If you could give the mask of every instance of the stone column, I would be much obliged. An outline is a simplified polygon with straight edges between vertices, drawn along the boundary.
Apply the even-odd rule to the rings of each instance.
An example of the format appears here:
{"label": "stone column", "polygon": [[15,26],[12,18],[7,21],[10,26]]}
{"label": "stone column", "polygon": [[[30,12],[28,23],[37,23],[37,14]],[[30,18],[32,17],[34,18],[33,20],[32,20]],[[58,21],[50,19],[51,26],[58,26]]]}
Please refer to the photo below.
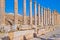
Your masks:
{"label": "stone column", "polygon": [[46,9],[44,7],[44,15],[43,13],[44,20],[43,23],[44,21],[44,26],[46,26]]}
{"label": "stone column", "polygon": [[47,16],[48,18],[47,8],[46,11],[46,17],[45,22],[46,20],[46,27],[48,25],[47,20],[48,20]]}
{"label": "stone column", "polygon": [[34,16],[35,23],[34,21],[36,27],[37,25],[37,11],[36,2],[34,2],[34,14],[35,18]]}
{"label": "stone column", "polygon": [[24,7],[23,5],[24,9],[23,7],[24,13],[24,18],[23,16],[24,20],[24,25],[25,25],[27,21],[26,20],[26,0],[24,0],[23,4],[24,2]]}
{"label": "stone column", "polygon": [[51,9],[50,11],[50,27],[51,25]]}
{"label": "stone column", "polygon": [[1,24],[4,25],[5,25],[5,0],[0,0],[0,9],[1,7],[0,11],[2,12],[0,12],[1,20]]}
{"label": "stone column", "polygon": [[52,25],[52,11],[51,13],[51,27]]}
{"label": "stone column", "polygon": [[14,7],[15,12],[14,15],[14,19],[15,23],[13,24],[18,24],[18,0],[14,0],[14,4],[15,2]]}
{"label": "stone column", "polygon": [[0,26],[1,24],[1,0],[0,1]]}
{"label": "stone column", "polygon": [[32,25],[32,0],[30,0],[30,25]]}
{"label": "stone column", "polygon": [[52,26],[50,24],[51,20],[51,16],[50,9],[49,10],[49,26]]}
{"label": "stone column", "polygon": [[44,21],[43,23],[44,16],[43,18],[44,12],[43,11],[43,7],[41,7],[41,25],[43,28]]}
{"label": "stone column", "polygon": [[1,0],[0,1],[0,14],[1,12]]}
{"label": "stone column", "polygon": [[40,18],[41,20],[40,16],[41,18],[40,14],[41,16],[40,11],[40,4],[38,4],[38,24],[39,26],[41,22]]}
{"label": "stone column", "polygon": [[52,25],[56,24],[53,22],[55,21],[54,18],[54,12],[52,12]]}
{"label": "stone column", "polygon": [[55,9],[54,11],[54,20],[56,26],[57,24],[57,13]]}
{"label": "stone column", "polygon": [[50,19],[50,11],[48,7],[48,27],[49,25],[50,20],[49,22]]}

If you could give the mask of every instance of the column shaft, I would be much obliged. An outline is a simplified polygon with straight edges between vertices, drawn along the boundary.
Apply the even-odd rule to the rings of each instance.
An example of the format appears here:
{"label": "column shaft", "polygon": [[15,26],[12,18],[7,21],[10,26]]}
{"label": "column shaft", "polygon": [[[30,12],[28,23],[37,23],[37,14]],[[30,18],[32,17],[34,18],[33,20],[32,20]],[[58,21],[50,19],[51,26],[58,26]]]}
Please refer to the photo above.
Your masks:
{"label": "column shaft", "polygon": [[0,26],[1,24],[1,0],[0,1]]}
{"label": "column shaft", "polygon": [[49,8],[48,9],[48,27],[49,25],[50,15]]}
{"label": "column shaft", "polygon": [[32,0],[30,0],[30,25],[32,25]]}
{"label": "column shaft", "polygon": [[50,27],[51,25],[51,9],[50,11]]}
{"label": "column shaft", "polygon": [[26,0],[24,0],[24,7],[23,5],[24,9],[23,8],[24,11],[24,24],[26,24]]}
{"label": "column shaft", "polygon": [[46,9],[44,7],[44,26],[46,26]]}
{"label": "column shaft", "polygon": [[43,28],[44,20],[44,14],[42,6],[41,8],[41,25]]}
{"label": "column shaft", "polygon": [[41,22],[40,18],[41,20],[40,16],[41,18],[40,14],[41,16],[40,11],[40,5],[38,5],[38,24],[39,26]]}
{"label": "column shaft", "polygon": [[55,21],[54,18],[54,13],[52,11],[52,25],[56,24],[53,22]]}
{"label": "column shaft", "polygon": [[58,12],[54,11],[54,20],[56,26],[57,24],[57,13]]}
{"label": "column shaft", "polygon": [[50,25],[50,9],[49,11],[49,27]]}
{"label": "column shaft", "polygon": [[46,21],[45,19],[46,23],[46,27],[48,25],[47,20],[48,20],[47,16],[48,17],[47,13],[48,15],[47,10],[46,8]]}
{"label": "column shaft", "polygon": [[4,25],[5,25],[5,0],[0,0],[0,9],[1,7],[0,11],[2,12],[0,12],[1,20],[1,24]]}
{"label": "column shaft", "polygon": [[18,24],[18,0],[13,0],[15,1],[14,10],[15,8],[14,19],[15,23],[13,24]]}
{"label": "column shaft", "polygon": [[52,11],[51,13],[51,27],[52,25]]}
{"label": "column shaft", "polygon": [[35,18],[35,24],[37,27],[37,13],[36,2],[34,4],[34,10],[35,14],[33,15],[35,15],[34,20]]}

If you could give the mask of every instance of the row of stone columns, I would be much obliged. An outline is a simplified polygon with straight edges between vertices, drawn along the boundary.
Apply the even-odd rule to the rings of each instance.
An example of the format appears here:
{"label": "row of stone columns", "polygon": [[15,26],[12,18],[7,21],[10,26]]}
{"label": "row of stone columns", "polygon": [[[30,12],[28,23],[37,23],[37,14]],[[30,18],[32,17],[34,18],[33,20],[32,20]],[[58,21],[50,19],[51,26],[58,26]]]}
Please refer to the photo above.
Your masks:
{"label": "row of stone columns", "polygon": [[44,8],[43,9],[43,26],[50,26],[54,25],[54,13],[52,12],[51,11],[48,7],[48,9]]}
{"label": "row of stone columns", "polygon": [[[54,25],[54,16],[53,16],[54,14],[52,16],[51,10],[49,8],[47,9],[46,8],[42,8],[43,11],[43,15],[41,20],[41,7],[40,7],[40,4],[38,4],[38,19],[37,19],[37,5],[36,2],[34,2],[34,25],[37,26],[37,24],[39,25],[43,25],[44,26]],[[32,21],[32,0],[30,0],[30,25],[32,25],[33,24],[33,21]],[[26,24],[26,0],[24,0],[24,24]],[[37,21],[38,21],[38,24]],[[41,21],[42,20],[42,22]],[[41,24],[42,23],[42,24]]]}
{"label": "row of stone columns", "polygon": [[[44,27],[45,25],[54,25],[54,15],[53,14],[52,15],[50,9],[48,8],[48,9],[44,8],[41,9],[40,4],[38,4],[38,19],[37,19],[37,5],[36,2],[34,2],[34,25],[36,25],[37,26],[37,23],[38,23],[38,25],[43,25]],[[5,24],[5,0],[0,0],[0,11],[2,12],[0,14],[2,15],[1,18],[2,19],[1,24]],[[15,5],[14,6],[15,13],[14,13],[14,24],[18,24],[18,0],[14,0],[14,3]],[[27,21],[26,21],[26,0],[24,0],[24,5],[23,4],[24,16],[23,16],[24,25],[27,24]],[[32,25],[33,24],[33,20],[32,19],[33,17],[32,17],[32,0],[30,0],[30,25]],[[41,16],[41,11],[43,9],[42,13],[43,12],[43,16]],[[41,17],[43,18],[41,19]],[[42,20],[42,23],[41,20]],[[2,18],[3,17],[3,18]],[[38,22],[37,22],[38,21]]]}

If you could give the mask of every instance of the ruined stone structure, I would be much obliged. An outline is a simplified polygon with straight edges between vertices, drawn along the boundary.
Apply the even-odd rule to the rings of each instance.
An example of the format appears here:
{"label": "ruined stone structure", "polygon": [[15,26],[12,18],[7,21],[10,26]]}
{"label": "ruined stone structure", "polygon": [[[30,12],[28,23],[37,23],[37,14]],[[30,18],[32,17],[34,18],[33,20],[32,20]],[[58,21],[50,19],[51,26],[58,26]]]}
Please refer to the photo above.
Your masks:
{"label": "ruined stone structure", "polygon": [[[28,0],[30,1],[30,10],[29,8],[30,12],[30,15],[28,16],[26,16],[26,0],[23,0],[23,16],[18,14],[18,0],[14,0],[14,14],[6,14],[5,11],[5,0],[0,0],[0,31],[1,33],[0,34],[3,34],[1,35],[0,36],[1,37],[0,40],[2,37],[1,36],[5,36],[5,35],[9,37],[10,39],[11,40],[26,40],[27,39],[28,40],[35,37],[35,36],[39,36],[40,37],[40,35],[46,37],[43,35],[48,34],[50,37],[49,32],[55,31],[54,30],[56,29],[54,28],[59,26],[60,28],[60,15],[57,11],[53,10],[55,11],[51,11],[51,9],[42,7],[39,3],[37,7],[37,4],[35,0],[34,5],[34,16],[32,16],[32,12],[33,14],[32,9],[32,0]],[[54,36],[55,38],[55,33]],[[57,26],[55,26],[56,24]],[[37,10],[37,8],[38,8],[38,9]],[[19,24],[19,25],[18,26],[18,24]],[[1,27],[1,25],[2,25],[2,26]],[[41,27],[41,28],[40,29],[40,27]],[[47,35],[47,37],[48,37],[48,36]],[[42,36],[42,38],[43,38],[43,37]],[[40,39],[41,38],[39,38],[39,39]],[[38,39],[37,38],[37,40],[38,40]]]}
{"label": "ruined stone structure", "polygon": [[[25,25],[28,25],[27,20],[29,20],[28,22],[29,22],[29,25],[34,25],[37,26],[37,25],[41,25],[41,26],[52,26],[52,25],[57,25],[60,24],[60,21],[59,20],[60,20],[59,16],[60,17],[60,14],[58,14],[58,12],[55,11],[51,12],[51,10],[48,8],[41,7],[41,5],[40,4],[38,4],[38,12],[37,12],[37,5],[36,2],[34,2],[34,16],[32,16],[32,0],[30,0],[30,16],[29,17],[26,16],[26,0],[23,1],[24,4],[23,4],[23,13],[24,15],[20,17],[19,17],[19,15],[18,15],[18,0],[14,0],[15,5],[14,5],[14,16],[13,16],[14,18],[12,20],[15,20],[13,21],[14,23],[11,24],[18,24],[18,23],[21,23]],[[7,14],[5,14],[5,0],[0,0],[0,26],[2,23],[4,25],[6,24],[6,20],[7,18],[5,17]],[[39,15],[37,16],[37,14]],[[10,19],[11,20],[11,18]],[[20,18],[22,18],[20,19]],[[29,18],[27,19],[27,18]],[[33,23],[34,22],[34,24]],[[3,18],[2,17],[3,17]],[[34,19],[34,20],[33,20]]]}

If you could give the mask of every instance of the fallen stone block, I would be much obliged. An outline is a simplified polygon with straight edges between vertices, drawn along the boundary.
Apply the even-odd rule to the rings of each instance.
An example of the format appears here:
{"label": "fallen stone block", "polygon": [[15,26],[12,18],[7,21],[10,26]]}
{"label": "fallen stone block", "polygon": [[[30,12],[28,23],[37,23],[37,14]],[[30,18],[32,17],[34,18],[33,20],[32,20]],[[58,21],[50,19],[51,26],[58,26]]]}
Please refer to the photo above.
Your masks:
{"label": "fallen stone block", "polygon": [[10,32],[9,34],[8,32],[8,35],[10,39],[11,40],[13,40],[14,34],[14,32]]}

